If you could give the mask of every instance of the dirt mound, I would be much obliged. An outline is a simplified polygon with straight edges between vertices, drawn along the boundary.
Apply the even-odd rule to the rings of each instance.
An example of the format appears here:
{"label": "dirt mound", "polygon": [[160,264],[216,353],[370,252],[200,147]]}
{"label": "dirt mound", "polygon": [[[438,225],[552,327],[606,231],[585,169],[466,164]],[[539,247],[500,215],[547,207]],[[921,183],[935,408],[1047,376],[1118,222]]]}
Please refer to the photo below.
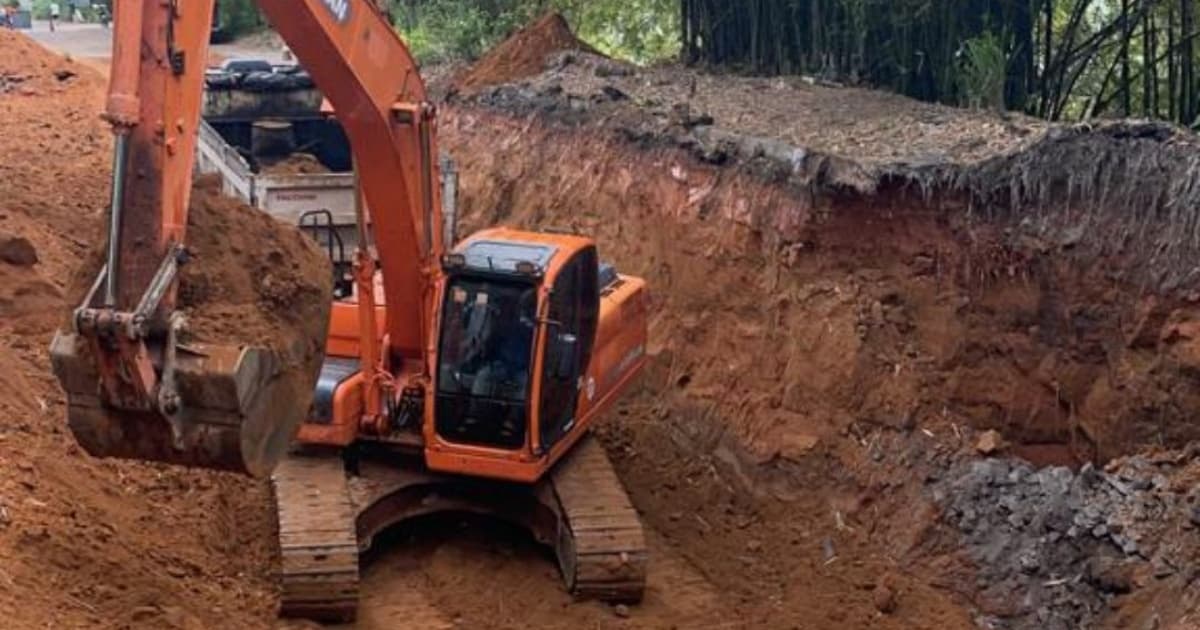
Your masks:
{"label": "dirt mound", "polygon": [[[563,111],[562,102],[571,99],[612,104],[610,108],[630,115],[621,116],[623,125],[633,124],[635,118],[646,117],[666,126],[714,133],[704,145],[717,160],[744,139],[756,140],[755,150],[769,154],[778,152],[803,166],[805,162],[829,161],[826,155],[852,162],[832,165],[857,168],[867,183],[897,166],[932,168],[943,164],[967,164],[1021,149],[1041,139],[1047,128],[1046,122],[1018,114],[963,109],[921,102],[892,93],[821,84],[802,76],[760,77],[710,73],[666,63],[644,68],[603,63],[583,54],[574,59],[563,58],[557,63],[535,69],[535,74],[511,78],[498,74],[490,85],[507,83],[526,92],[512,105]],[[494,98],[484,91],[480,98]]]}
{"label": "dirt mound", "polygon": [[51,372],[47,351],[51,336],[72,304],[66,296],[71,274],[92,248],[106,206],[111,155],[111,136],[97,114],[102,110],[104,79],[90,68],[42,49],[20,34],[0,29],[0,75],[23,76],[17,89],[0,94],[4,139],[0,144],[0,232],[29,240],[37,254],[37,263],[23,267],[0,262],[0,416],[0,615],[6,627],[173,628],[272,627],[275,603],[272,583],[271,517],[266,486],[239,477],[126,462],[93,460],[82,453],[65,427],[63,397]]}
{"label": "dirt mound", "polygon": [[64,69],[72,63],[59,55],[53,54],[32,40],[17,32],[7,30],[0,33],[0,45],[6,53],[3,59],[0,59],[0,74],[10,75],[20,75],[41,78],[51,74],[46,71]]}
{"label": "dirt mound", "polygon": [[308,153],[295,153],[278,162],[263,166],[259,173],[263,175],[285,175],[326,174],[332,172],[315,156]]}
{"label": "dirt mound", "polygon": [[307,351],[303,358],[307,369],[320,363],[332,290],[332,274],[327,256],[297,228],[282,225],[265,213],[221,194],[219,177],[213,175],[197,178],[189,211],[188,249],[191,260],[181,269],[179,305],[188,314],[190,333],[202,340],[257,344],[281,350],[289,349],[297,338],[306,341]]}
{"label": "dirt mound", "polygon": [[464,92],[487,86],[512,82],[540,74],[545,68],[547,58],[555,53],[571,50],[578,50],[596,54],[601,54],[591,46],[576,37],[561,14],[551,12],[520,30],[489,51],[456,81],[457,88]]}

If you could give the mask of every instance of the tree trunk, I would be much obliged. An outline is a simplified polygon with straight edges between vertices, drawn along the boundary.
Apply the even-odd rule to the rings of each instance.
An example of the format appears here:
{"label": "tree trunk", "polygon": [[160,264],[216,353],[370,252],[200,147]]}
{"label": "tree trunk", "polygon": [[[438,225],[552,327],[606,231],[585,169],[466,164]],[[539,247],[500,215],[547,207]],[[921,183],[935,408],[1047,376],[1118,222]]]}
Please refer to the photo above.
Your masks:
{"label": "tree trunk", "polygon": [[[1035,40],[1032,2],[1026,1],[1013,3],[1011,12],[1003,22],[1011,23],[1011,34],[1014,48],[1008,56],[1008,67],[1005,100],[1007,107],[1014,110],[1025,110],[1033,81],[1035,52]],[[1004,16],[1002,8],[998,15]]]}
{"label": "tree trunk", "polygon": [[[960,103],[967,72],[966,43],[995,35],[1004,55],[1004,100],[1007,107],[1025,110],[1047,118],[1081,114],[1081,92],[1092,92],[1107,77],[1104,90],[1091,105],[1114,114],[1158,116],[1170,112],[1174,119],[1191,123],[1200,109],[1195,63],[1196,48],[1189,35],[1196,28],[1196,0],[996,0],[678,0],[682,57],[686,62],[729,66],[761,73],[809,73],[890,88],[916,98]],[[582,5],[588,0],[554,0],[549,6]],[[397,0],[424,4],[425,0]]]}
{"label": "tree trunk", "polygon": [[1040,117],[1046,117],[1049,113],[1052,58],[1053,50],[1053,33],[1055,4],[1054,0],[1042,0],[1044,16],[1043,34],[1044,38],[1043,61],[1040,83],[1041,87],[1041,100],[1038,113]]}
{"label": "tree trunk", "polygon": [[1146,11],[1144,15],[1143,26],[1142,54],[1144,67],[1143,72],[1143,101],[1142,106],[1143,116],[1147,118],[1154,118],[1158,116],[1157,105],[1157,64],[1156,59],[1157,53],[1155,25],[1153,17],[1153,11]]}
{"label": "tree trunk", "polygon": [[[1121,0],[1121,23],[1120,66],[1121,73],[1119,90],[1121,95],[1121,115],[1127,117],[1132,114],[1132,81],[1130,61],[1130,43],[1133,36],[1132,17],[1130,11],[1130,0]],[[1102,90],[1100,96],[1104,95]]]}
{"label": "tree trunk", "polygon": [[1180,8],[1181,31],[1183,39],[1181,43],[1181,60],[1179,81],[1180,97],[1180,122],[1186,125],[1192,123],[1196,116],[1195,101],[1194,45],[1191,36],[1194,26],[1194,11],[1193,0],[1181,0]]}
{"label": "tree trunk", "polygon": [[1179,118],[1178,81],[1178,65],[1176,51],[1177,42],[1176,37],[1176,15],[1174,3],[1168,3],[1168,22],[1167,31],[1168,41],[1167,45],[1169,53],[1168,60],[1168,87],[1167,91],[1168,111],[1168,119],[1176,122]]}

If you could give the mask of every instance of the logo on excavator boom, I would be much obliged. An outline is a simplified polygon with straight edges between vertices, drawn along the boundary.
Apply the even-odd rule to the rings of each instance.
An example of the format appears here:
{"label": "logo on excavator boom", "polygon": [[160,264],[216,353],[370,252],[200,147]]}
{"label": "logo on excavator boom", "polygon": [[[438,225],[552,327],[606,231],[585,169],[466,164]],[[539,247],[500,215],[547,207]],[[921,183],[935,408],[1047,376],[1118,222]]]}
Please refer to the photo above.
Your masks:
{"label": "logo on excavator boom", "polygon": [[331,13],[338,23],[343,23],[348,19],[350,11],[350,0],[322,0],[323,3]]}

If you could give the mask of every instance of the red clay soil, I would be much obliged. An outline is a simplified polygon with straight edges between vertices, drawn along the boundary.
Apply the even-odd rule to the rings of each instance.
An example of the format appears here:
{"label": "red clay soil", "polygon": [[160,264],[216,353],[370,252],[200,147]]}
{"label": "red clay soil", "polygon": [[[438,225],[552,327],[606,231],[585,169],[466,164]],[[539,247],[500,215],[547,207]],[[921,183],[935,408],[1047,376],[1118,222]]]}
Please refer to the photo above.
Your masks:
{"label": "red clay soil", "polygon": [[327,256],[299,230],[281,225],[267,214],[221,194],[219,177],[207,176],[196,179],[189,211],[188,251],[191,257],[181,273],[179,304],[189,316],[189,331],[194,337],[206,341],[263,345],[280,351],[292,348],[297,340],[304,341],[304,372],[320,366],[332,291],[332,274]]}
{"label": "red clay soil", "polygon": [[599,54],[594,48],[576,37],[562,15],[551,12],[520,30],[493,48],[467,70],[455,83],[458,89],[465,92],[485,86],[512,82],[539,74],[544,70],[547,57],[554,53],[567,50],[579,50]]}
{"label": "red clay soil", "polygon": [[[927,487],[971,448],[978,430],[992,427],[1052,458],[1126,452],[1155,439],[1173,447],[1194,436],[1186,425],[1136,417],[1115,427],[1106,405],[1130,410],[1169,400],[1191,409],[1200,352],[1191,349],[1190,305],[1164,301],[1138,305],[1127,289],[1075,269],[1056,274],[1053,288],[1034,281],[1034,270],[1001,256],[980,261],[945,222],[950,211],[904,194],[817,201],[747,173],[695,160],[685,151],[619,142],[604,125],[566,129],[480,107],[457,105],[444,111],[440,141],[460,162],[462,235],[493,224],[566,228],[597,237],[603,257],[650,280],[655,298],[648,374],[600,432],[648,529],[652,558],[646,602],[628,610],[570,601],[544,548],[494,522],[450,518],[411,523],[381,542],[365,567],[360,628],[642,628],[967,629],[995,603],[976,599],[977,574],[944,527]],[[55,110],[83,112],[70,135],[40,124],[49,105],[0,93],[0,114],[17,124],[18,141],[0,145],[0,176],[17,192],[0,199],[0,230],[29,237],[43,260],[32,267],[0,267],[0,360],[11,367],[0,378],[0,611],[14,626],[185,627],[264,627],[273,623],[271,520],[263,486],[226,476],[89,460],[63,431],[61,400],[50,375],[44,349],[60,313],[64,276],[92,238],[70,232],[103,208],[108,152],[107,131],[91,116],[101,107],[96,77],[82,72],[56,95]],[[1189,596],[1153,583],[1110,601],[1115,627],[1188,629]],[[800,217],[792,240],[780,245],[764,217]],[[488,63],[494,77],[513,67],[541,71],[537,63]],[[1066,322],[1073,328],[1057,348],[1041,341]],[[68,182],[55,188],[26,182],[29,175]]]}
{"label": "red clay soil", "polygon": [[[837,271],[831,254],[802,278],[793,278],[754,250],[754,235],[729,223],[722,212],[699,219],[697,198],[709,183],[701,171],[680,172],[668,154],[631,152],[599,134],[551,131],[483,111],[455,108],[443,122],[443,144],[461,161],[463,234],[496,223],[537,228],[563,228],[598,237],[601,253],[627,271],[651,279],[657,309],[651,325],[651,367],[641,390],[628,399],[602,433],[644,520],[661,543],[652,552],[695,577],[679,592],[651,576],[652,590],[696,614],[679,621],[733,628],[967,628],[972,626],[966,602],[936,581],[934,572],[912,571],[913,551],[937,515],[914,487],[901,485],[913,473],[892,461],[873,471],[865,440],[881,450],[907,447],[880,427],[856,418],[846,401],[867,342],[882,353],[884,345],[860,337],[860,305],[874,289],[854,271]],[[733,178],[711,191],[713,209],[742,194],[764,200],[772,191],[749,178]],[[875,589],[894,591],[900,605],[885,615],[874,604]],[[629,627],[658,628],[659,618],[636,610]],[[958,447],[953,433],[940,431],[930,443],[949,450]],[[485,156],[478,152],[488,136],[504,147]]]}
{"label": "red clay soil", "polygon": [[0,263],[0,378],[0,617],[9,628],[64,627],[157,628],[271,627],[276,599],[271,580],[271,516],[265,485],[232,476],[124,462],[95,460],[82,454],[66,429],[62,396],[52,376],[46,351],[53,332],[71,306],[65,295],[74,270],[100,236],[94,229],[106,207],[111,135],[98,117],[103,105],[103,80],[93,69],[51,54],[15,32],[0,31],[0,73],[14,89],[0,90],[0,120],[4,120],[4,140],[0,144],[0,232],[28,239],[40,260],[30,267]]}

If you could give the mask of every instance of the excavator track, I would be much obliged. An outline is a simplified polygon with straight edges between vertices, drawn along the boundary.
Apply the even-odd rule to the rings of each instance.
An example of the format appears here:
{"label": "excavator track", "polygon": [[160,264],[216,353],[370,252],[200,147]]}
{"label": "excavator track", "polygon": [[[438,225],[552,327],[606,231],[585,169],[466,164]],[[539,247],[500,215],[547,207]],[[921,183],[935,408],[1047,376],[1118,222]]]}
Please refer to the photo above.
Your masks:
{"label": "excavator track", "polygon": [[641,522],[603,448],[594,437],[585,436],[551,474],[550,482],[558,502],[560,521],[555,549],[566,588],[578,597],[616,603],[640,603],[644,593],[648,552]]}
{"label": "excavator track", "polygon": [[279,538],[281,554],[281,615],[288,617],[299,617],[322,621],[345,622],[355,619],[359,594],[358,546],[355,526],[356,514],[350,499],[345,471],[340,456],[308,457],[292,455],[279,465],[272,479],[279,523]]}
{"label": "excavator track", "polygon": [[586,435],[540,484],[525,486],[434,473],[415,465],[399,465],[399,459],[368,458],[359,462],[358,475],[348,478],[341,457],[292,455],[281,464],[272,478],[278,514],[281,555],[282,615],[324,621],[352,621],[355,617],[359,593],[359,554],[369,548],[374,538],[388,527],[408,519],[437,512],[470,512],[486,514],[525,526],[539,541],[555,549],[566,589],[581,599],[596,599],[613,603],[637,603],[643,598],[648,553],[640,520],[605,452],[595,439]]}

